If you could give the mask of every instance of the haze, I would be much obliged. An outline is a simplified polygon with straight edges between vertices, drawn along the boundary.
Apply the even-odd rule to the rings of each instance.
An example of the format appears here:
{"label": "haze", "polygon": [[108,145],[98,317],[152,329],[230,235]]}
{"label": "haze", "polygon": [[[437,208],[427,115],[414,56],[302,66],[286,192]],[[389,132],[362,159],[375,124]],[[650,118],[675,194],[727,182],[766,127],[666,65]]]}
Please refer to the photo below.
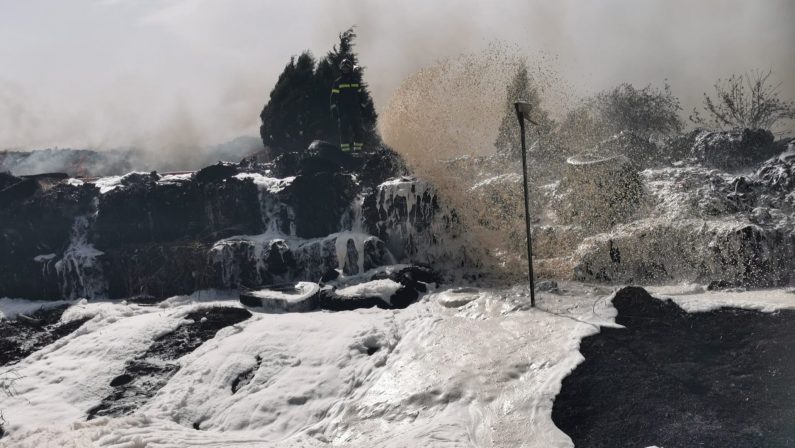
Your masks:
{"label": "haze", "polygon": [[438,59],[479,50],[496,40],[514,45],[531,59],[542,53],[552,58],[556,68],[581,95],[623,82],[661,85],[667,78],[686,111],[701,102],[701,95],[720,77],[759,68],[772,68],[786,98],[795,100],[795,2],[784,0],[750,1],[616,0],[588,1],[429,1],[425,0],[323,1],[120,0],[24,1],[0,0],[0,148],[88,147],[100,149],[130,146],[167,149],[173,146],[215,145],[241,135],[257,135],[260,111],[275,80],[290,57],[308,49],[320,57],[335,43],[337,34],[355,23],[359,35],[358,48],[378,108],[383,108],[403,78]]}

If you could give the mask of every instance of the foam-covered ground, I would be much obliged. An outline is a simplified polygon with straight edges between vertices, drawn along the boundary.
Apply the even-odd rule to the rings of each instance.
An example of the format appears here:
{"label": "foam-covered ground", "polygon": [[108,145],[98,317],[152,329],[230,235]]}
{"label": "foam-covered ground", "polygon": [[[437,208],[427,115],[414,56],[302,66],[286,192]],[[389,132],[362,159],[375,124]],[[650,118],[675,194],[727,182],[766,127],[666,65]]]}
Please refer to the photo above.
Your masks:
{"label": "foam-covered ground", "polygon": [[[15,395],[0,398],[6,435],[0,442],[2,447],[205,447],[426,446],[571,447],[573,442],[552,423],[552,405],[564,379],[583,359],[578,350],[582,338],[597,332],[600,325],[614,326],[615,311],[610,302],[611,289],[566,283],[558,294],[540,293],[537,309],[530,309],[527,288],[497,289],[448,288],[428,294],[420,302],[402,310],[369,309],[343,312],[264,314],[252,309],[253,317],[222,329],[196,350],[178,360],[181,367],[153,397],[130,415],[86,420],[87,413],[112,391],[111,381],[124,371],[126,362],[146,352],[153,340],[186,323],[184,317],[199,308],[241,306],[233,293],[205,292],[172,298],[154,307],[122,302],[72,302],[62,321],[92,316],[80,329],[9,367],[2,367],[4,384],[11,386]],[[795,294],[780,290],[771,295],[779,298],[750,305],[769,309],[793,305]],[[30,303],[2,300],[0,310],[6,317],[32,308]],[[696,289],[678,289],[676,300],[711,303],[714,297],[687,295]]]}

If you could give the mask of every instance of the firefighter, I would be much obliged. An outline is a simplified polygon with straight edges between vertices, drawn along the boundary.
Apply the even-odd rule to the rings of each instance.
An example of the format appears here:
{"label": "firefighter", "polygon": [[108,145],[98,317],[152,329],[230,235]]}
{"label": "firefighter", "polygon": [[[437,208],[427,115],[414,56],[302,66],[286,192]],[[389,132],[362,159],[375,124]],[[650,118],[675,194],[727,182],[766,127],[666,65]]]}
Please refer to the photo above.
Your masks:
{"label": "firefighter", "polygon": [[359,153],[363,147],[363,134],[361,114],[361,109],[363,108],[362,87],[357,75],[357,69],[349,59],[343,59],[340,64],[341,76],[335,80],[331,90],[331,113],[338,121],[340,137],[340,147],[343,152],[348,153],[352,150]]}

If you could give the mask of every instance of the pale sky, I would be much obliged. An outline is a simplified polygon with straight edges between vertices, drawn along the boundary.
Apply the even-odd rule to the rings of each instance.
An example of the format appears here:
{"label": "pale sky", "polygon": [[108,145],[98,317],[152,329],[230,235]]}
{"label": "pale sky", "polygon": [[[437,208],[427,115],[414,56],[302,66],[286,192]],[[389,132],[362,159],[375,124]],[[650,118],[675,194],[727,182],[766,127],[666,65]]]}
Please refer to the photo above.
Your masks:
{"label": "pale sky", "polygon": [[560,71],[582,93],[607,88],[625,80],[640,86],[650,83],[660,86],[667,78],[688,112],[717,78],[754,69],[772,67],[786,97],[795,100],[795,1],[789,0],[556,0],[475,1],[471,0],[295,0],[289,1],[213,0],[0,0],[0,148],[159,146],[165,148],[173,144],[216,144],[243,134],[257,135],[260,111],[276,78],[290,56],[308,49],[320,57],[335,43],[337,33],[354,24],[358,26],[360,55],[377,107],[383,107],[403,78],[438,59],[475,51],[498,39],[516,46],[531,59],[540,52],[553,55]]}

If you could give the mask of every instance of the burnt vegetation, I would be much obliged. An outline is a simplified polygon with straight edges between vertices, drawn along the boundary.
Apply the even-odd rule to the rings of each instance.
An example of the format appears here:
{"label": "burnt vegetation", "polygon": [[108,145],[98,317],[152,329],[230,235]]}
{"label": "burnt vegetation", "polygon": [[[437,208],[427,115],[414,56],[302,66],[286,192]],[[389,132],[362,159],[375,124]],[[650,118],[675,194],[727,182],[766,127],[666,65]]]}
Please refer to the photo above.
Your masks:
{"label": "burnt vegetation", "polygon": [[695,108],[690,116],[691,121],[700,126],[713,129],[747,128],[752,129],[772,129],[778,124],[783,121],[795,119],[795,103],[781,99],[779,89],[782,83],[774,84],[771,78],[773,70],[764,71],[759,70],[749,73],[731,75],[728,79],[718,80],[714,86],[714,97],[705,93],[703,101],[703,112]]}
{"label": "burnt vegetation", "polygon": [[601,328],[600,333],[582,340],[580,351],[586,359],[563,382],[561,392],[555,400],[552,417],[556,425],[571,437],[576,447],[628,447],[649,446],[680,447],[786,447],[795,445],[795,395],[791,386],[795,380],[795,354],[789,342],[795,337],[795,312],[790,310],[771,313],[729,308],[706,312],[687,313],[670,300],[664,301],[653,298],[642,288],[628,287],[618,292],[612,302],[619,312],[615,322],[626,328]]}
{"label": "burnt vegetation", "polygon": [[[553,119],[544,102],[537,82],[528,75],[527,67],[522,65],[506,87],[507,94],[506,107],[495,144],[498,154],[519,157],[519,132],[513,104],[516,100],[530,103],[536,112],[532,118],[538,125],[527,130],[529,157],[543,163],[561,163],[566,156],[585,151],[600,151],[599,145],[621,134],[633,146],[647,153],[646,158],[671,161],[678,157],[686,156],[677,145],[685,140],[691,146],[694,134],[686,131],[686,122],[681,115],[682,109],[680,101],[667,82],[660,88],[650,85],[639,88],[629,83],[623,83],[583,99],[559,118]],[[773,83],[773,71],[756,71],[742,75],[737,74],[716,82],[714,96],[704,93],[703,110],[694,109],[689,116],[689,121],[705,131],[750,130],[776,131],[795,118],[795,103],[781,99],[780,84]]]}
{"label": "burnt vegetation", "polygon": [[86,322],[89,318],[77,319],[67,322],[60,322],[61,317],[68,306],[65,305],[48,309],[42,308],[28,315],[22,314],[11,320],[0,320],[0,366],[7,366],[12,365],[36,351],[72,333]]}
{"label": "burnt vegetation", "polygon": [[220,329],[239,323],[251,317],[251,312],[241,308],[217,307],[193,312],[184,317],[188,322],[179,326],[176,330],[156,338],[146,352],[138,357],[127,362],[124,372],[113,379],[109,385],[112,389],[111,393],[103,399],[101,403],[88,411],[88,419],[104,416],[117,416],[129,414],[142,405],[158,392],[180,368],[178,359],[192,352],[209,339],[213,338]]}

